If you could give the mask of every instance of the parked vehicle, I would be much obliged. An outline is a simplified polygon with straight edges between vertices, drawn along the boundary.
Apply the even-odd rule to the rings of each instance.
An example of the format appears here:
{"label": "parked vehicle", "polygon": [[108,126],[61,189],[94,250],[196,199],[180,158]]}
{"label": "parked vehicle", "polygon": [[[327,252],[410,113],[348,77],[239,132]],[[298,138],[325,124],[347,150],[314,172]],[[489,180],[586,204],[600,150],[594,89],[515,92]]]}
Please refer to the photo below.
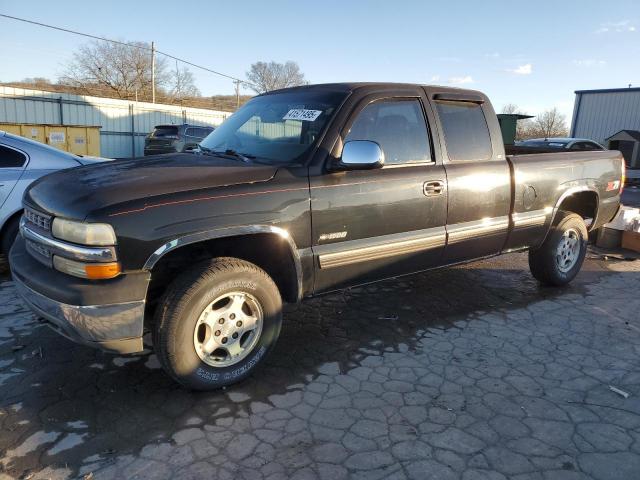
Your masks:
{"label": "parked vehicle", "polygon": [[81,157],[29,139],[11,134],[0,130],[0,253],[7,254],[18,232],[20,218],[23,210],[22,203],[22,197],[25,189],[36,179],[51,172],[106,160],[98,157]]}
{"label": "parked vehicle", "polygon": [[607,148],[592,140],[579,138],[561,137],[555,137],[553,138],[546,138],[530,139],[522,141],[516,143],[516,146],[541,149],[561,149],[573,151],[582,151],[605,150]]}
{"label": "parked vehicle", "polygon": [[282,304],[336,289],[519,250],[529,250],[530,271],[542,284],[565,285],[577,275],[585,257],[588,232],[613,219],[620,206],[624,163],[618,151],[575,152],[506,156],[496,115],[486,95],[475,91],[405,84],[363,83],[307,86],[266,93],[249,101],[202,142],[198,153],[119,161],[56,173],[33,184],[23,197],[27,214],[21,224],[22,240],[16,242],[9,257],[17,290],[34,311],[72,340],[123,354],[142,351],[144,332],[151,332],[155,351],[166,372],[184,386],[208,391],[249,377],[272,349],[282,326]]}
{"label": "parked vehicle", "polygon": [[198,144],[215,129],[213,127],[184,124],[182,125],[159,125],[155,126],[153,131],[145,138],[144,155],[151,155],[169,153],[178,153],[190,151],[197,148]]}

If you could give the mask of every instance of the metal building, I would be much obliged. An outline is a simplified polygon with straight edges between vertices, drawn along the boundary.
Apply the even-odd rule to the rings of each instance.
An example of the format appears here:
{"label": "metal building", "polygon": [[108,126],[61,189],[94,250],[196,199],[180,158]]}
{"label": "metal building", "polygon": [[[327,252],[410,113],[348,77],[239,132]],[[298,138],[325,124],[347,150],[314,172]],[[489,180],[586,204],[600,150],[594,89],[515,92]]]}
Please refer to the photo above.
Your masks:
{"label": "metal building", "polygon": [[[640,151],[640,145],[627,145],[619,142],[633,142],[636,135],[640,138],[640,88],[615,88],[613,89],[587,90],[577,90],[576,95],[571,130],[571,137],[588,138],[594,140],[610,148],[621,150],[630,169],[640,169],[640,160],[636,152]],[[618,138],[619,134],[626,130],[628,138]]]}
{"label": "metal building", "polygon": [[0,86],[0,123],[23,124],[91,126],[100,126],[100,156],[115,158],[123,158],[143,155],[144,138],[156,125],[189,123],[194,125],[217,126],[229,116],[230,112],[107,98],[75,95],[55,92]]}

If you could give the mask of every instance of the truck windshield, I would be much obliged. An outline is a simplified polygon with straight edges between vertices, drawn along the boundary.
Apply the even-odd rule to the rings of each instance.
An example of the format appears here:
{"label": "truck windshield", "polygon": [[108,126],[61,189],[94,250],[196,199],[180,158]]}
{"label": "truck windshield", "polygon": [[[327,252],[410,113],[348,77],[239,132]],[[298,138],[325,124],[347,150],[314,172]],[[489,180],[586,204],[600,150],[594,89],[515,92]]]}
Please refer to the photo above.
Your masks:
{"label": "truck windshield", "polygon": [[249,158],[254,158],[259,162],[283,164],[295,163],[311,148],[347,94],[343,92],[303,91],[270,94],[254,98],[237,111],[200,143],[204,151],[223,152],[232,151]]}

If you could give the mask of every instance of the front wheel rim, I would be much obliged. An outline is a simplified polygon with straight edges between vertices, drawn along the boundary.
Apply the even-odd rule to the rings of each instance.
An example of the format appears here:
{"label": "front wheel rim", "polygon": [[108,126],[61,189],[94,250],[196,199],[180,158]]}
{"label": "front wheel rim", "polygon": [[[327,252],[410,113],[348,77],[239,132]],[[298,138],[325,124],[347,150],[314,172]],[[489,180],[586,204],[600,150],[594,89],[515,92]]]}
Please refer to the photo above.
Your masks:
{"label": "front wheel rim", "polygon": [[582,243],[579,232],[575,229],[572,228],[565,231],[562,236],[556,251],[556,264],[561,272],[565,273],[571,270],[576,264],[580,256]]}
{"label": "front wheel rim", "polygon": [[200,359],[208,365],[219,368],[232,366],[238,363],[248,356],[258,343],[263,327],[263,313],[261,305],[254,296],[245,292],[236,291],[219,296],[206,306],[200,315],[196,324],[193,337],[195,350]]}

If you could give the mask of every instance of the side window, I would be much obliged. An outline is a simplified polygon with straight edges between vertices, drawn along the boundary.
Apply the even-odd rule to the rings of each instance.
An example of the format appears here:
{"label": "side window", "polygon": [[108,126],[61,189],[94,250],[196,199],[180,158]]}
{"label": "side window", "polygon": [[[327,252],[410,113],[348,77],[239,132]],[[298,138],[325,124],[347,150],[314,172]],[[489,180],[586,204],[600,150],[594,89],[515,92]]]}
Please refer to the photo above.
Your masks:
{"label": "side window", "polygon": [[420,102],[416,99],[402,100],[394,100],[388,99],[374,102],[366,106],[358,115],[345,139],[345,142],[355,140],[370,140],[378,143],[384,152],[385,158],[385,164],[398,164],[428,161],[432,159],[426,123]]}
{"label": "side window", "polygon": [[26,156],[19,152],[10,148],[0,145],[0,168],[20,168],[24,166],[26,162]]}
{"label": "side window", "polygon": [[187,136],[191,137],[196,136],[196,133],[194,128],[187,128],[185,131],[185,136]]}
{"label": "side window", "polygon": [[451,161],[486,160],[491,159],[492,153],[491,139],[487,123],[481,105],[470,102],[438,101],[436,106],[442,125],[449,158]]}

